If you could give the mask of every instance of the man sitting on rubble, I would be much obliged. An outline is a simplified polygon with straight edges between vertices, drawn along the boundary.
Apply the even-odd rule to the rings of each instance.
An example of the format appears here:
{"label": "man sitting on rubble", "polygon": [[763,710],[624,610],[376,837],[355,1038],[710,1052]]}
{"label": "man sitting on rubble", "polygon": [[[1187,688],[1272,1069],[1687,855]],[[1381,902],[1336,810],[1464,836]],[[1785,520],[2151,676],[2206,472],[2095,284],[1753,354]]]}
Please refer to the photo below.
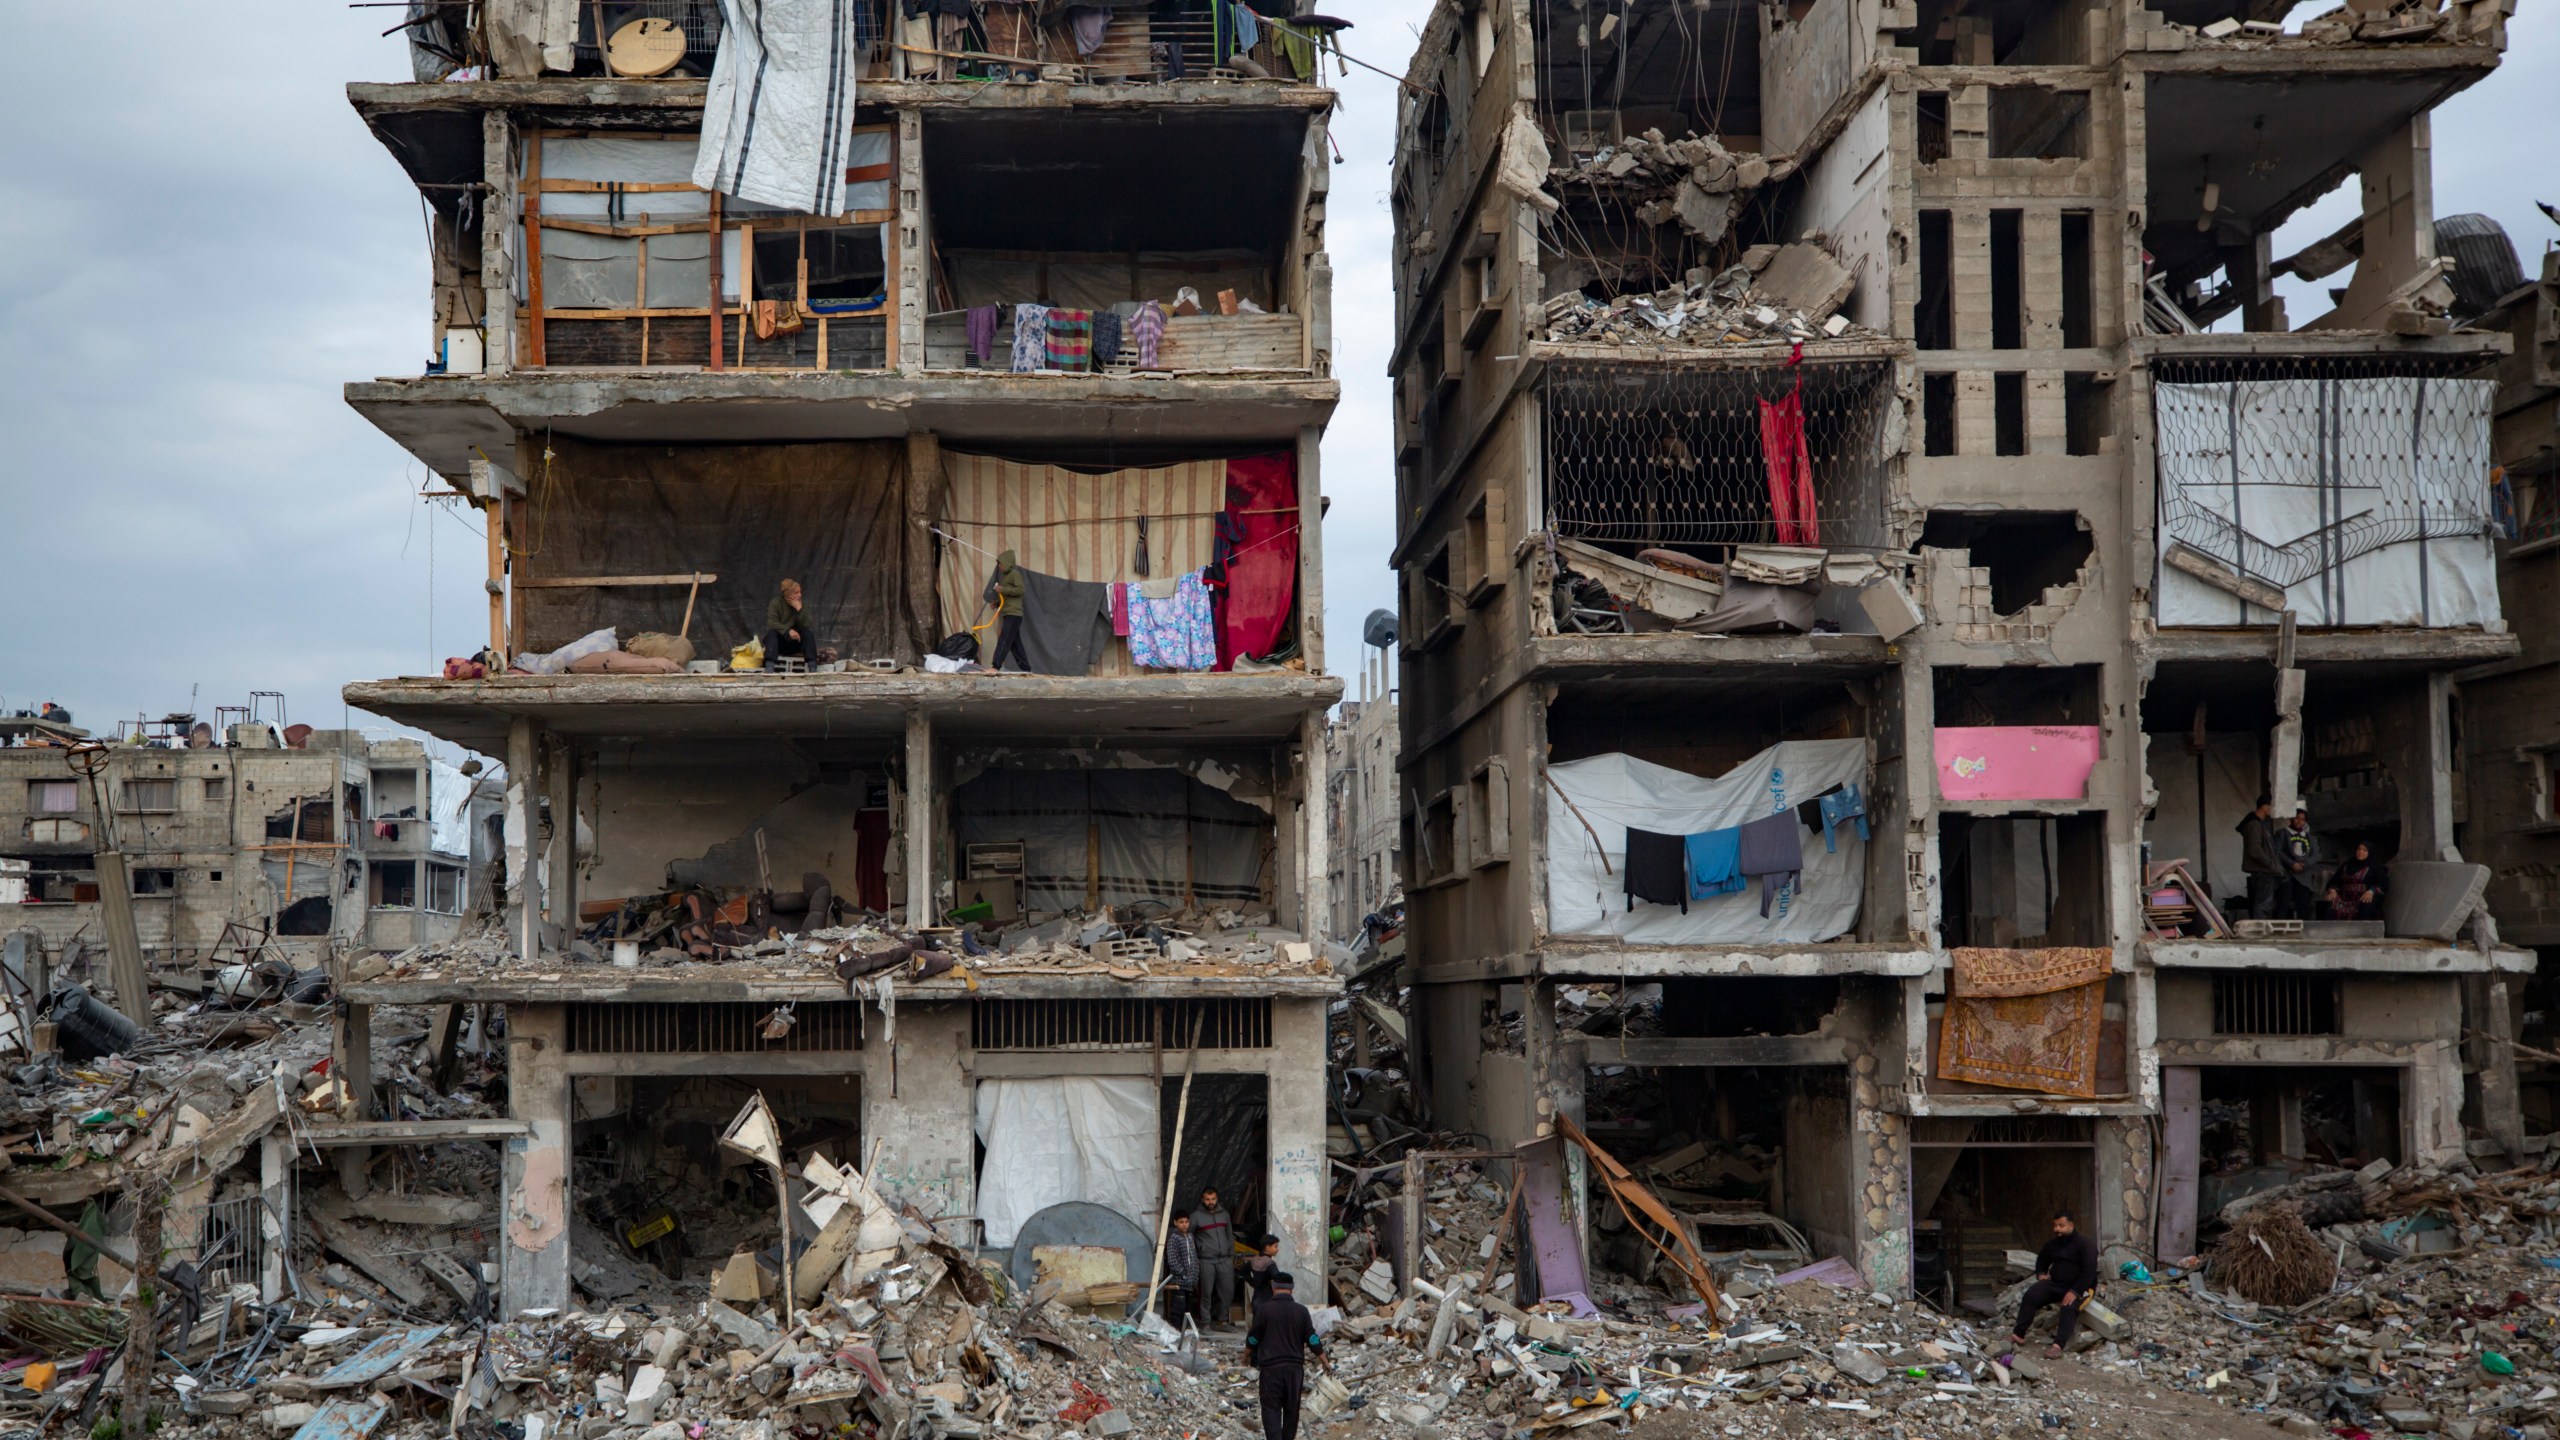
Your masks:
{"label": "man sitting on rubble", "polygon": [[2053,1216],[2052,1237],[2038,1253],[2036,1276],[2021,1298],[2009,1349],[2000,1358],[2004,1366],[2013,1361],[2016,1348],[2025,1343],[2030,1326],[2045,1307],[2058,1304],[2055,1341],[2043,1353],[2049,1358],[2061,1356],[2075,1337],[2082,1304],[2088,1299],[2097,1275],[2098,1250],[2093,1240],[2077,1232],[2073,1217],[2066,1211]]}
{"label": "man sitting on rubble", "polygon": [[1163,1263],[1165,1277],[1162,1291],[1163,1319],[1178,1330],[1185,1315],[1191,1311],[1198,1286],[1198,1261],[1188,1213],[1177,1213],[1170,1218],[1170,1230],[1165,1239]]}
{"label": "man sitting on rubble", "polygon": [[1254,1309],[1245,1339],[1246,1355],[1258,1368],[1261,1418],[1265,1440],[1296,1440],[1304,1383],[1304,1365],[1309,1352],[1321,1353],[1321,1339],[1316,1333],[1311,1312],[1293,1298],[1293,1277],[1286,1271],[1274,1271],[1271,1278],[1271,1297]]}

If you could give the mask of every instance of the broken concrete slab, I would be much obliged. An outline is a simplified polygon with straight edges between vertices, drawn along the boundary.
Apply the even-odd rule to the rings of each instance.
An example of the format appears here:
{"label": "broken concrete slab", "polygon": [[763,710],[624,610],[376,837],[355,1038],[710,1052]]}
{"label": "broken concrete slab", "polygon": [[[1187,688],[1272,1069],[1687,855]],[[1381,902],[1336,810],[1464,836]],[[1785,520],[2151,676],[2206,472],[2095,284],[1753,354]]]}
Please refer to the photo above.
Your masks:
{"label": "broken concrete slab", "polygon": [[1755,278],[1755,287],[1775,304],[1802,312],[1807,321],[1819,322],[1837,310],[1856,286],[1856,275],[1816,243],[1798,242],[1782,246]]}

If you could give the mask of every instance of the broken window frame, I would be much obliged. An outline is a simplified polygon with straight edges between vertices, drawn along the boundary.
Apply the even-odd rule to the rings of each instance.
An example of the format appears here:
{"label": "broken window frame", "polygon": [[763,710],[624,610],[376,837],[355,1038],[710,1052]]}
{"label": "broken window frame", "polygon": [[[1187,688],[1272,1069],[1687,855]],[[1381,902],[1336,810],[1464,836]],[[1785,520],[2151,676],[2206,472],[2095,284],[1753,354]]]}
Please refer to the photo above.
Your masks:
{"label": "broken window frame", "polygon": [[121,779],[118,784],[116,809],[119,813],[138,814],[168,814],[177,811],[177,780],[173,777],[140,776]]}
{"label": "broken window frame", "polygon": [[[545,178],[541,159],[545,140],[582,138],[653,139],[676,144],[692,137],[644,132],[527,128],[520,181],[523,293],[517,302],[517,323],[526,363],[533,368],[629,368],[790,370],[864,368],[831,363],[828,331],[833,320],[852,320],[884,330],[879,369],[896,369],[899,239],[896,208],[850,210],[841,216],[794,216],[755,211],[749,216],[724,215],[722,195],[685,182],[618,182]],[[753,319],[753,239],[755,230],[851,228],[876,226],[882,235],[884,266],[880,304],[860,312],[820,314],[807,307],[805,257],[796,289],[795,314],[818,327],[816,358],[808,366],[745,363]],[[638,239],[634,305],[601,309],[546,306],[541,237],[545,230]],[[674,234],[710,235],[709,304],[652,307],[647,293],[649,237]],[[543,214],[542,196],[569,193],[707,195],[707,216],[634,224]],[[631,365],[557,366],[548,357],[551,325],[627,321],[640,322],[639,359]],[[702,364],[652,364],[656,326],[697,322],[706,326],[708,349]],[[853,173],[857,183],[893,182],[897,171],[897,142],[894,124],[853,126],[851,134],[888,136],[888,160]],[[736,234],[739,275],[727,275],[728,237]],[[724,294],[734,277],[738,299]]]}

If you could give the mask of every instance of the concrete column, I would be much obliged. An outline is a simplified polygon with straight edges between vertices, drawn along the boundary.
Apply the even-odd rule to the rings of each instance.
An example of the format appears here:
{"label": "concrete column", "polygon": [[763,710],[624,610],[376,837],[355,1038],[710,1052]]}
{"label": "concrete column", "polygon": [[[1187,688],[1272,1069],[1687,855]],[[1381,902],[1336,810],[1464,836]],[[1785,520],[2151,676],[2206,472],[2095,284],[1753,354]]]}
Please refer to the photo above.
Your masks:
{"label": "concrete column", "polygon": [[940,618],[936,601],[934,545],[928,531],[942,503],[943,473],[939,437],[930,432],[912,432],[907,437],[906,507],[908,546],[905,583],[910,597],[912,636],[920,655],[938,641]]}
{"label": "concrete column", "polygon": [[2301,803],[2300,774],[2303,735],[2302,710],[2306,672],[2296,667],[2278,670],[2276,694],[2277,723],[2272,733],[2270,794],[2274,802],[2274,814],[2279,823],[2286,823]]}
{"label": "concrete column", "polygon": [[2101,1246],[2120,1242],[2148,1252],[2152,1244],[2152,1205],[2150,1195],[2155,1163],[2148,1120],[2144,1117],[2106,1117],[2095,1122],[2095,1233]]}
{"label": "concrete column", "polygon": [[294,1212],[290,1184],[294,1153],[288,1127],[278,1126],[263,1136],[260,1143],[261,1197],[265,1207],[259,1222],[265,1242],[265,1258],[259,1283],[261,1300],[272,1303],[285,1297],[287,1290],[285,1266],[290,1243],[283,1219]]}
{"label": "concrete column", "polygon": [[564,737],[555,737],[555,743],[549,746],[544,778],[551,822],[546,861],[544,942],[551,948],[566,955],[577,930],[578,868],[576,843],[578,814],[578,758],[575,743]]}
{"label": "concrete column", "polygon": [[486,374],[503,376],[513,368],[515,310],[512,248],[514,221],[518,209],[513,122],[507,111],[491,110],[482,114],[483,172],[483,226],[480,267],[484,324]]}
{"label": "concrete column", "polygon": [[1856,1253],[1851,1258],[1871,1288],[1899,1296],[1912,1284],[1911,1263],[1912,1207],[1908,1118],[1883,1106],[1902,1069],[1899,988],[1858,996],[1841,1028],[1847,1051],[1850,1088],[1848,1165]]}
{"label": "concrete column", "polygon": [[504,798],[505,865],[507,886],[506,929],[518,959],[531,962],[542,954],[539,931],[542,911],[542,886],[535,863],[538,817],[535,786],[540,728],[530,717],[516,716],[510,720]]}
{"label": "concrete column", "polygon": [[1331,831],[1327,813],[1330,790],[1329,756],[1325,741],[1325,716],[1321,710],[1311,710],[1302,718],[1300,744],[1301,766],[1300,829],[1303,835],[1304,877],[1301,907],[1303,928],[1310,940],[1320,943],[1331,938],[1333,907],[1330,893]]}
{"label": "concrete column", "polygon": [[2463,1006],[2468,1023],[2489,1038],[2474,1043],[2482,1125],[2514,1164],[2523,1163],[2524,1128],[2512,1045],[2513,1025],[2509,983],[2501,977],[2486,974],[2463,977]]}
{"label": "concrete column", "polygon": [[571,1140],[571,1089],[566,1067],[566,1010],[561,1005],[509,1005],[508,1063],[510,1115],[530,1125],[529,1136],[507,1140],[502,1158],[501,1313],[510,1319],[526,1309],[570,1304],[569,1167]]}
{"label": "concrete column", "polygon": [[905,899],[909,926],[934,925],[937,910],[934,904],[935,802],[940,787],[936,781],[932,723],[928,714],[918,710],[907,717],[905,756],[905,845],[907,892]]}
{"label": "concrete column", "polygon": [[[884,1038],[880,1016],[871,1014],[863,1057],[864,1150],[869,1154],[876,1145],[879,1158],[870,1179],[893,1206],[911,1204],[925,1217],[968,1215],[974,1211],[974,1087],[970,1064],[968,1003],[900,1006],[893,1038]],[[960,1244],[979,1240],[974,1225],[954,1222],[937,1228],[945,1238]]]}
{"label": "concrete column", "polygon": [[897,272],[892,278],[892,351],[898,373],[921,374],[925,367],[925,292],[929,238],[923,194],[921,115],[910,109],[897,112],[895,207],[897,211]]}
{"label": "concrete column", "polygon": [[1324,609],[1320,427],[1306,426],[1299,431],[1296,449],[1299,516],[1299,632],[1308,675],[1324,674]]}
{"label": "concrete column", "polygon": [[[371,1006],[343,1001],[334,1036],[333,1073],[349,1090],[349,1119],[372,1120],[375,1082],[372,1052]],[[351,1146],[339,1149],[336,1155],[341,1187],[350,1198],[361,1198],[369,1191],[368,1168],[371,1156],[370,1147]]]}
{"label": "concrete column", "polygon": [[2464,1133],[2461,1121],[2463,1083],[2457,1043],[2449,1038],[2427,1042],[2417,1048],[2402,1088],[2403,1164],[2451,1164],[2464,1158]]}
{"label": "concrete column", "polygon": [[1328,1004],[1319,1000],[1277,999],[1273,1003],[1273,1035],[1266,1068],[1269,1170],[1265,1184],[1272,1232],[1281,1237],[1281,1263],[1297,1277],[1301,1301],[1310,1305],[1326,1304],[1328,1201],[1327,1116],[1324,1084],[1309,1079],[1324,1074]]}

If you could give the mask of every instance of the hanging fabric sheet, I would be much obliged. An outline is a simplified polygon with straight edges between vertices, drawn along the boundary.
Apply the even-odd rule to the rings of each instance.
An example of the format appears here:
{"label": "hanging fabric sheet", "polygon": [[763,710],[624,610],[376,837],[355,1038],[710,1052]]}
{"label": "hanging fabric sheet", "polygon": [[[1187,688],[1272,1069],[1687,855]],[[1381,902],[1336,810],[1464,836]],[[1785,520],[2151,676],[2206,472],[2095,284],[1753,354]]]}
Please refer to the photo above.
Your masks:
{"label": "hanging fabric sheet", "polygon": [[1230,670],[1237,656],[1267,656],[1288,622],[1296,591],[1298,556],[1297,478],[1293,455],[1281,454],[1234,458],[1227,463],[1227,513],[1237,537],[1225,567],[1225,589],[1220,618],[1218,670]]}
{"label": "hanging fabric sheet", "polygon": [[1093,312],[1085,309],[1053,308],[1047,312],[1046,356],[1049,369],[1073,372],[1090,370],[1090,350]]}
{"label": "hanging fabric sheet", "polygon": [[692,183],[735,197],[813,215],[844,214],[855,107],[854,77],[861,55],[853,0],[720,0],[724,26],[707,93]]}
{"label": "hanging fabric sheet", "polygon": [[[1131,584],[1119,587],[1124,595],[1131,662],[1143,667],[1195,671],[1212,669],[1217,663],[1216,629],[1211,602],[1200,573],[1195,571],[1163,583]],[[1172,594],[1159,598],[1149,592],[1168,587]]]}
{"label": "hanging fabric sheet", "polygon": [[1011,352],[1011,371],[1019,373],[1037,372],[1048,367],[1048,306],[1023,301],[1014,306],[1014,329]]}
{"label": "hanging fabric sheet", "polygon": [[1799,344],[1787,364],[1796,371],[1791,391],[1775,405],[1764,399],[1757,401],[1776,542],[1783,545],[1819,545],[1820,541],[1802,404],[1801,348]]}
{"label": "hanging fabric sheet", "polygon": [[2104,995],[2112,952],[2102,946],[2013,949],[1962,947],[1950,951],[1952,970],[1940,1031],[1937,1076],[1944,1079],[2084,1098],[2098,1095]]}

